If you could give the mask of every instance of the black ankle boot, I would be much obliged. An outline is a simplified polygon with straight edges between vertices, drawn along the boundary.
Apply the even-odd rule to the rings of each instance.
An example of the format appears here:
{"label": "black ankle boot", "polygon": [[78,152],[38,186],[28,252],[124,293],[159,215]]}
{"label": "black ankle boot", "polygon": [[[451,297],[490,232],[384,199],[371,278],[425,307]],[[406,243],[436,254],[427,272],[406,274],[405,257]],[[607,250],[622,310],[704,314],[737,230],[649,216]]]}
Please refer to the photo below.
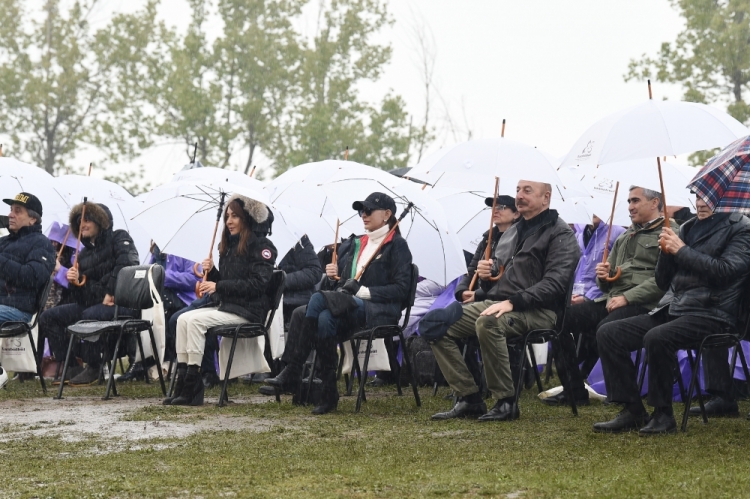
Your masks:
{"label": "black ankle boot", "polygon": [[200,373],[200,369],[198,365],[189,365],[187,371],[184,386],[178,397],[172,400],[171,405],[180,405],[201,406],[204,402],[204,390],[205,388]]}
{"label": "black ankle boot", "polygon": [[318,415],[330,412],[337,408],[339,397],[336,379],[338,364],[337,342],[335,337],[331,338],[319,339],[316,346],[317,356],[320,362],[321,368],[320,377],[322,381],[321,398],[319,405],[313,409],[312,414]]}
{"label": "black ankle boot", "polygon": [[133,361],[129,366],[125,373],[117,379],[118,382],[135,381],[145,381],[146,377],[146,370],[142,362],[137,362]]}
{"label": "black ankle boot", "polygon": [[176,379],[174,389],[171,397],[165,398],[163,401],[163,405],[171,405],[174,399],[180,396],[183,390],[185,383],[185,379],[187,371],[187,363],[178,363],[176,367]]}
{"label": "black ankle boot", "polygon": [[295,394],[299,391],[299,387],[301,383],[302,365],[289,363],[275,378],[269,378],[265,380],[266,383],[278,389],[283,393],[290,393]]}

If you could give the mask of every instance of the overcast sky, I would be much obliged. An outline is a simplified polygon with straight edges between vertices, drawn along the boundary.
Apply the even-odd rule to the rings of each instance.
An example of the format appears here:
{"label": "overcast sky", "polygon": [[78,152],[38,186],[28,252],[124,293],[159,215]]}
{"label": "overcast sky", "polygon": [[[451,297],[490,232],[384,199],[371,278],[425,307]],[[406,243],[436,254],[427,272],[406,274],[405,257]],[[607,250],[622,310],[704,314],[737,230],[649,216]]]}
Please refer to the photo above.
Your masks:
{"label": "overcast sky", "polygon": [[[393,58],[381,80],[374,84],[362,86],[361,96],[376,102],[390,89],[404,97],[410,112],[420,118],[424,109],[424,90],[417,64],[420,55],[415,51],[414,26],[424,26],[434,43],[435,63],[434,83],[442,98],[433,100],[434,114],[443,115],[442,102],[446,103],[454,120],[463,128],[470,128],[475,139],[499,136],[503,117],[507,120],[506,137],[536,146],[556,156],[564,155],[579,135],[590,125],[605,115],[647,99],[646,83],[624,82],[623,77],[630,59],[646,53],[654,55],[664,41],[673,41],[682,27],[682,20],[665,0],[392,0],[389,5],[396,23],[382,34],[382,39],[393,44]],[[167,145],[151,150],[133,164],[144,164],[151,182],[164,182],[186,163],[183,146]],[[170,23],[182,28],[189,22],[189,10],[184,0],[162,0],[161,15]],[[653,98],[680,99],[680,89],[656,84]],[[453,135],[443,133],[430,150],[455,142]],[[132,8],[135,2],[118,1],[107,4],[107,9]],[[306,31],[314,30],[314,21],[303,20]],[[220,30],[218,24],[208,29]]]}

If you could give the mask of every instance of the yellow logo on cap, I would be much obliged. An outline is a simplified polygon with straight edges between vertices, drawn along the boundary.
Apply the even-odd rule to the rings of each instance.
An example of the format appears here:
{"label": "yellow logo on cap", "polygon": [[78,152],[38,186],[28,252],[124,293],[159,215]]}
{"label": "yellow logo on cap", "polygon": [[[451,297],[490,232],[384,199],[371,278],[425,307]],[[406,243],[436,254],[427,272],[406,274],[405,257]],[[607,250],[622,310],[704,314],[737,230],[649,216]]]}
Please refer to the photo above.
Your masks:
{"label": "yellow logo on cap", "polygon": [[21,194],[19,194],[13,199],[16,201],[18,201],[25,204],[26,203],[28,202],[29,196]]}

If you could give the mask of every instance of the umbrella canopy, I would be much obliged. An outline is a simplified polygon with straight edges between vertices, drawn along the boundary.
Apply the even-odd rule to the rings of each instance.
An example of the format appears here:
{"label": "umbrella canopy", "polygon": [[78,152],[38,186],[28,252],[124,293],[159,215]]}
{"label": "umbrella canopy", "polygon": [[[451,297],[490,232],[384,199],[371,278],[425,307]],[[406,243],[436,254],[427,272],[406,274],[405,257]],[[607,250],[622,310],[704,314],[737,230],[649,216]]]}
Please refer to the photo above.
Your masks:
{"label": "umbrella canopy", "polygon": [[424,159],[409,172],[409,177],[421,180],[433,186],[448,186],[454,189],[464,191],[485,191],[493,187],[495,176],[500,178],[499,192],[503,194],[514,195],[519,180],[535,181],[552,184],[553,198],[560,199],[589,193],[565,184],[556,171],[558,160],[552,156],[534,147],[504,138],[495,139],[473,140],[442,149]]}
{"label": "umbrella canopy", "polygon": [[688,185],[714,212],[737,212],[750,215],[750,137],[745,137],[734,142],[708,161],[706,165],[699,171]]}
{"label": "umbrella canopy", "polygon": [[70,208],[83,201],[84,196],[90,202],[105,204],[111,211],[113,218],[113,230],[126,230],[134,241],[141,262],[146,262],[149,253],[151,237],[140,224],[130,220],[140,208],[140,203],[126,190],[117,184],[100,178],[80,175],[64,175],[53,179],[55,189],[67,200],[67,206],[65,210],[52,213],[52,220],[64,224],[68,224]]}
{"label": "umbrella canopy", "polygon": [[247,187],[260,190],[266,183],[237,171],[211,167],[202,167],[186,170],[178,171],[170,181],[189,181],[202,182],[208,185],[215,185],[219,188],[223,182],[234,185]]}
{"label": "umbrella canopy", "polygon": [[750,133],[746,127],[725,112],[711,106],[690,102],[649,100],[644,103],[623,110],[603,118],[583,133],[563,160],[561,166],[593,166],[644,158],[655,158],[659,156],[671,156],[724,146],[737,139]]}
{"label": "umbrella canopy", "polygon": [[67,199],[54,188],[54,178],[41,168],[7,157],[0,157],[0,199],[12,198],[20,192],[28,192],[38,197],[42,203],[43,210],[42,217],[44,231],[48,230],[54,220],[50,215],[68,209]]}
{"label": "umbrella canopy", "polygon": [[[444,212],[439,204],[421,189],[420,185],[391,175],[381,170],[351,162],[335,161],[325,161],[320,163],[304,165],[302,172],[288,171],[268,185],[274,192],[274,206],[286,205],[305,211],[326,222],[329,228],[328,237],[322,244],[333,243],[336,219],[341,221],[340,234],[344,236],[352,233],[361,234],[363,230],[361,220],[352,207],[352,202],[364,199],[373,192],[382,192],[391,196],[396,202],[399,216],[410,202],[414,204],[408,215],[399,225],[402,235],[408,242],[414,261],[419,267],[420,275],[445,286],[456,277],[466,272],[465,262],[458,237],[449,227]],[[319,236],[307,232],[317,245],[324,236]]]}
{"label": "umbrella canopy", "polygon": [[[216,223],[217,213],[223,194],[226,201],[235,193],[254,199],[268,205],[268,197],[265,192],[223,182],[220,188],[200,182],[184,181],[173,181],[154,189],[146,199],[133,220],[140,223],[164,253],[174,254],[192,261],[199,262],[207,257],[213,229]],[[276,247],[281,258],[305,233],[292,228],[290,218],[273,210],[275,219],[273,226],[273,234],[270,238]],[[215,262],[219,261],[218,244],[210,249]],[[220,220],[218,238],[222,228]]]}

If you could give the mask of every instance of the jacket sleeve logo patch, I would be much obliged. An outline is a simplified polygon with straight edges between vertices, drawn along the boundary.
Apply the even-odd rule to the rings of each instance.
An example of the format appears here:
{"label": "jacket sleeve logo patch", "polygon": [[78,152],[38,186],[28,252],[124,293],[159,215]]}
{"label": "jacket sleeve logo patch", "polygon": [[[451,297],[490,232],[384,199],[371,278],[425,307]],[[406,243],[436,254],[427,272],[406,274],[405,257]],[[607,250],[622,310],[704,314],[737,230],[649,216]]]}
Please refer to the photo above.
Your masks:
{"label": "jacket sleeve logo patch", "polygon": [[261,253],[261,255],[264,259],[269,260],[272,258],[272,254],[270,250],[268,249],[263,249]]}

